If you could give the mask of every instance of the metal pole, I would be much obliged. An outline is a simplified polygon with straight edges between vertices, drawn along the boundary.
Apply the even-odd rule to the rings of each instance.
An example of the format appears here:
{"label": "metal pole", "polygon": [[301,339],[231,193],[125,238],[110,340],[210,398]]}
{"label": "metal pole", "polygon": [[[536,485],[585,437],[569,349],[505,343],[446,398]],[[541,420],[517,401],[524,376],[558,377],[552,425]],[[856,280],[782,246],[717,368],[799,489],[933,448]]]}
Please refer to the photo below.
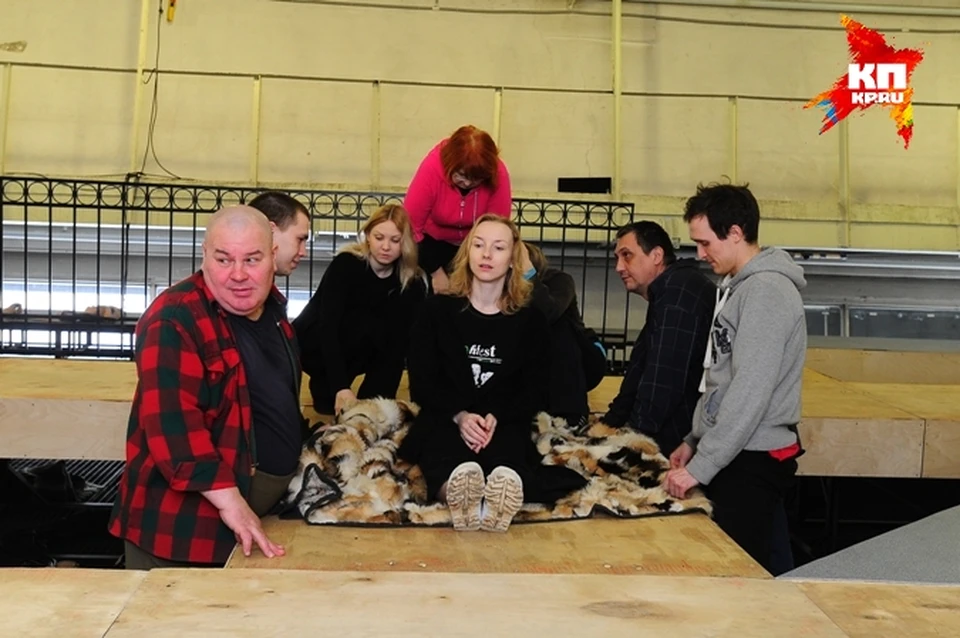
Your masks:
{"label": "metal pole", "polygon": [[842,120],[839,125],[839,207],[842,214],[842,222],[840,236],[840,247],[851,247],[851,203],[850,178],[849,124],[847,120]]}
{"label": "metal pole", "polygon": [[148,23],[149,23],[149,10],[150,0],[141,0],[141,9],[139,33],[138,39],[139,45],[137,68],[135,76],[135,90],[132,122],[130,172],[137,172],[140,168],[139,135],[143,97],[143,74],[146,57]]}
{"label": "metal pole", "polygon": [[4,174],[7,145],[7,136],[10,113],[11,96],[12,74],[12,64],[3,65],[2,77],[0,87],[0,95],[2,95],[2,117],[0,117],[0,175]]}
{"label": "metal pole", "polygon": [[955,227],[956,238],[955,243],[955,248],[960,249],[960,106],[957,109],[957,130],[956,147],[957,159],[956,192]]}
{"label": "metal pole", "polygon": [[381,85],[379,81],[374,81],[372,87],[372,100],[371,141],[371,185],[373,190],[377,190],[380,188],[381,176]]}
{"label": "metal pole", "polygon": [[500,146],[501,127],[502,119],[502,88],[495,88],[494,93],[493,120],[493,138],[498,147]]}
{"label": "metal pole", "polygon": [[614,200],[621,200],[622,184],[622,112],[621,108],[622,84],[622,0],[612,0],[612,73],[614,118],[613,127],[613,183],[612,188]]}
{"label": "metal pole", "polygon": [[730,136],[730,165],[729,169],[731,182],[738,183],[738,177],[738,98],[735,96],[729,98]]}
{"label": "metal pole", "polygon": [[251,145],[250,170],[250,176],[253,184],[258,186],[259,180],[259,163],[260,143],[261,121],[261,104],[262,80],[259,75],[254,77],[253,82],[253,91]]}
{"label": "metal pole", "polygon": [[[957,161],[956,192],[956,201],[958,217],[958,221],[960,221],[960,106],[957,109],[957,137],[956,141]],[[960,225],[958,225],[958,231],[960,231]]]}
{"label": "metal pole", "polygon": [[841,13],[895,15],[918,17],[960,17],[960,9],[916,6],[899,6],[883,4],[862,4],[858,2],[816,2],[781,0],[656,0],[656,4],[666,5],[689,6],[700,10],[707,8],[743,9],[747,10],[754,9],[784,11],[802,11],[819,12],[837,15]]}

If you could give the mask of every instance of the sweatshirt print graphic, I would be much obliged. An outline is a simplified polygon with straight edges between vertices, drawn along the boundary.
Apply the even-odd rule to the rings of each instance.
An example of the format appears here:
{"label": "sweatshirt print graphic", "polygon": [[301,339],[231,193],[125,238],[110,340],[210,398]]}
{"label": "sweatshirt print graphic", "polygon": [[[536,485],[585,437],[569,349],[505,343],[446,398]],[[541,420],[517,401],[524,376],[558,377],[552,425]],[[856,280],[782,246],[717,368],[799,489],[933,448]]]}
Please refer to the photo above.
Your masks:
{"label": "sweatshirt print graphic", "polygon": [[687,466],[688,472],[702,484],[707,484],[743,450],[758,451],[778,450],[798,442],[795,427],[800,420],[801,390],[806,343],[805,313],[800,292],[806,285],[803,270],[787,252],[777,248],[765,248],[753,257],[737,274],[722,281],[705,364],[702,396],[696,407],[688,443],[695,448],[695,454]]}
{"label": "sweatshirt print graphic", "polygon": [[492,378],[496,369],[502,364],[502,359],[497,354],[497,346],[493,345],[479,344],[475,343],[466,347],[467,355],[471,365],[475,386],[479,388]]}

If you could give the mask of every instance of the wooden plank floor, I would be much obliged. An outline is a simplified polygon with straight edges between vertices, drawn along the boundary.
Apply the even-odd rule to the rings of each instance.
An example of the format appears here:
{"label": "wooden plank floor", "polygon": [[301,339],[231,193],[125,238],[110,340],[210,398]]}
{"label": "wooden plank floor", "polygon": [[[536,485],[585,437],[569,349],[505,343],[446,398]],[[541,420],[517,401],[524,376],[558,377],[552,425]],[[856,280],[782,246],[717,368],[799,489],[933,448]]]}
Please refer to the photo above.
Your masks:
{"label": "wooden plank floor", "polygon": [[286,547],[286,556],[269,560],[256,549],[248,559],[236,550],[228,563],[227,568],[385,572],[555,573],[634,574],[770,578],[769,574],[721,531],[705,514],[691,514],[624,520],[606,518],[513,525],[506,534],[456,532],[449,528],[396,528],[388,529],[309,525],[297,520],[264,519],[264,528],[270,538]]}
{"label": "wooden plank floor", "polygon": [[217,635],[242,637],[327,635],[374,636],[665,636],[680,638],[699,636],[734,636],[738,638],[781,636],[841,637],[846,634],[792,583],[767,580],[573,574],[486,574],[327,572],[256,570],[201,572],[197,570],[158,570],[151,572],[108,633],[106,638],[141,638],[154,635],[207,638],[215,628]]}
{"label": "wooden plank floor", "polygon": [[146,575],[144,572],[113,570],[37,568],[0,568],[0,636],[13,638],[22,636],[60,638],[100,637],[105,634]]}

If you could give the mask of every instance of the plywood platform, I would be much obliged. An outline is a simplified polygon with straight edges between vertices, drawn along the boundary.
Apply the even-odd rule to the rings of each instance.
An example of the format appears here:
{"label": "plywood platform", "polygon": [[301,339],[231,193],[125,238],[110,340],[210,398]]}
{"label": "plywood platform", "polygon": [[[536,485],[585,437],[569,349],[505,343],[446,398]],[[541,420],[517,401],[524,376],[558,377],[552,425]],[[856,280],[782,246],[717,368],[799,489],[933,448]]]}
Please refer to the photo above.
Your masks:
{"label": "plywood platform", "polygon": [[800,473],[810,475],[914,477],[921,476],[925,422],[922,417],[901,408],[882,397],[866,394],[851,383],[843,382],[807,368],[803,380],[801,437],[807,453],[799,459]]}
{"label": "plywood platform", "polygon": [[[960,478],[960,372],[960,353],[917,352],[908,353],[810,349],[804,377],[801,432],[807,452],[800,460],[800,474],[830,476],[927,477]],[[132,362],[0,358],[0,457],[124,459],[123,443],[130,401],[137,381]],[[617,392],[622,378],[608,377],[588,396],[592,410],[602,413]],[[405,399],[408,395],[405,376],[398,394]],[[311,403],[305,382],[302,395],[304,405]],[[316,420],[321,417],[307,407],[304,413]],[[907,382],[914,377],[926,383]]]}
{"label": "plywood platform", "polygon": [[848,636],[862,638],[891,637],[928,638],[960,635],[960,587],[952,586],[867,583],[854,581],[833,581],[829,582],[799,582],[798,588],[831,619]]}
{"label": "plywood platform", "polygon": [[0,570],[0,635],[21,637],[148,638],[155,636],[295,636],[306,635],[395,636],[510,636],[517,635],[582,636],[728,636],[733,637],[808,636],[872,638],[886,636],[960,636],[960,587],[851,581],[801,581],[677,576],[578,574],[484,574],[345,571],[160,569],[147,572],[39,568]]}
{"label": "plywood platform", "polygon": [[108,570],[38,568],[0,568],[0,637],[46,637],[55,638],[104,636],[146,575],[145,572]]}
{"label": "plywood platform", "polygon": [[370,528],[308,525],[298,520],[264,519],[264,528],[270,539],[286,547],[286,556],[268,559],[257,550],[248,558],[236,550],[226,567],[243,568],[337,571],[503,573],[555,573],[636,574],[770,578],[769,574],[732,541],[705,514],[689,514],[626,520],[608,518],[513,525],[506,534],[456,532],[449,528]]}
{"label": "plywood platform", "polygon": [[841,381],[876,383],[937,384],[960,384],[960,352],[944,352],[819,348],[808,348],[805,361],[806,367]]}
{"label": "plywood platform", "polygon": [[336,636],[669,636],[679,638],[699,636],[735,636],[739,638],[799,635],[815,637],[841,637],[846,634],[793,583],[742,579],[670,578],[576,574],[502,574],[295,572],[264,570],[225,570],[209,573],[186,570],[152,571],[108,633],[107,638],[141,638],[154,635],[207,638],[215,627],[217,635],[242,637],[331,635]]}

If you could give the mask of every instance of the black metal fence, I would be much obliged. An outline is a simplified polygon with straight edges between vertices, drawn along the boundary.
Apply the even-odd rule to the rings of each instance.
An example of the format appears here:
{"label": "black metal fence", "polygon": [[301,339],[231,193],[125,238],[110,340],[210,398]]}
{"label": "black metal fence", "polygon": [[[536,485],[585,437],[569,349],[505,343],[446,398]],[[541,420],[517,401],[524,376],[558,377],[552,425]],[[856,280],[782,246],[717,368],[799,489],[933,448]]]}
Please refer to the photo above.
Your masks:
{"label": "black metal fence", "polygon": [[[0,176],[0,276],[3,314],[0,318],[0,354],[42,354],[58,356],[132,357],[133,329],[140,314],[161,290],[198,270],[202,258],[201,243],[207,216],[224,206],[251,201],[263,188],[122,181],[103,181]],[[633,340],[630,302],[613,270],[611,249],[617,228],[633,220],[633,204],[520,198],[514,200],[514,218],[526,239],[538,243],[552,264],[575,277],[584,321],[600,333],[610,351],[611,372],[623,367],[626,345]],[[306,206],[312,217],[312,235],[307,257],[293,275],[277,282],[290,301],[290,315],[296,315],[316,288],[329,261],[344,244],[352,242],[369,214],[384,203],[401,201],[399,193],[284,189]]]}

